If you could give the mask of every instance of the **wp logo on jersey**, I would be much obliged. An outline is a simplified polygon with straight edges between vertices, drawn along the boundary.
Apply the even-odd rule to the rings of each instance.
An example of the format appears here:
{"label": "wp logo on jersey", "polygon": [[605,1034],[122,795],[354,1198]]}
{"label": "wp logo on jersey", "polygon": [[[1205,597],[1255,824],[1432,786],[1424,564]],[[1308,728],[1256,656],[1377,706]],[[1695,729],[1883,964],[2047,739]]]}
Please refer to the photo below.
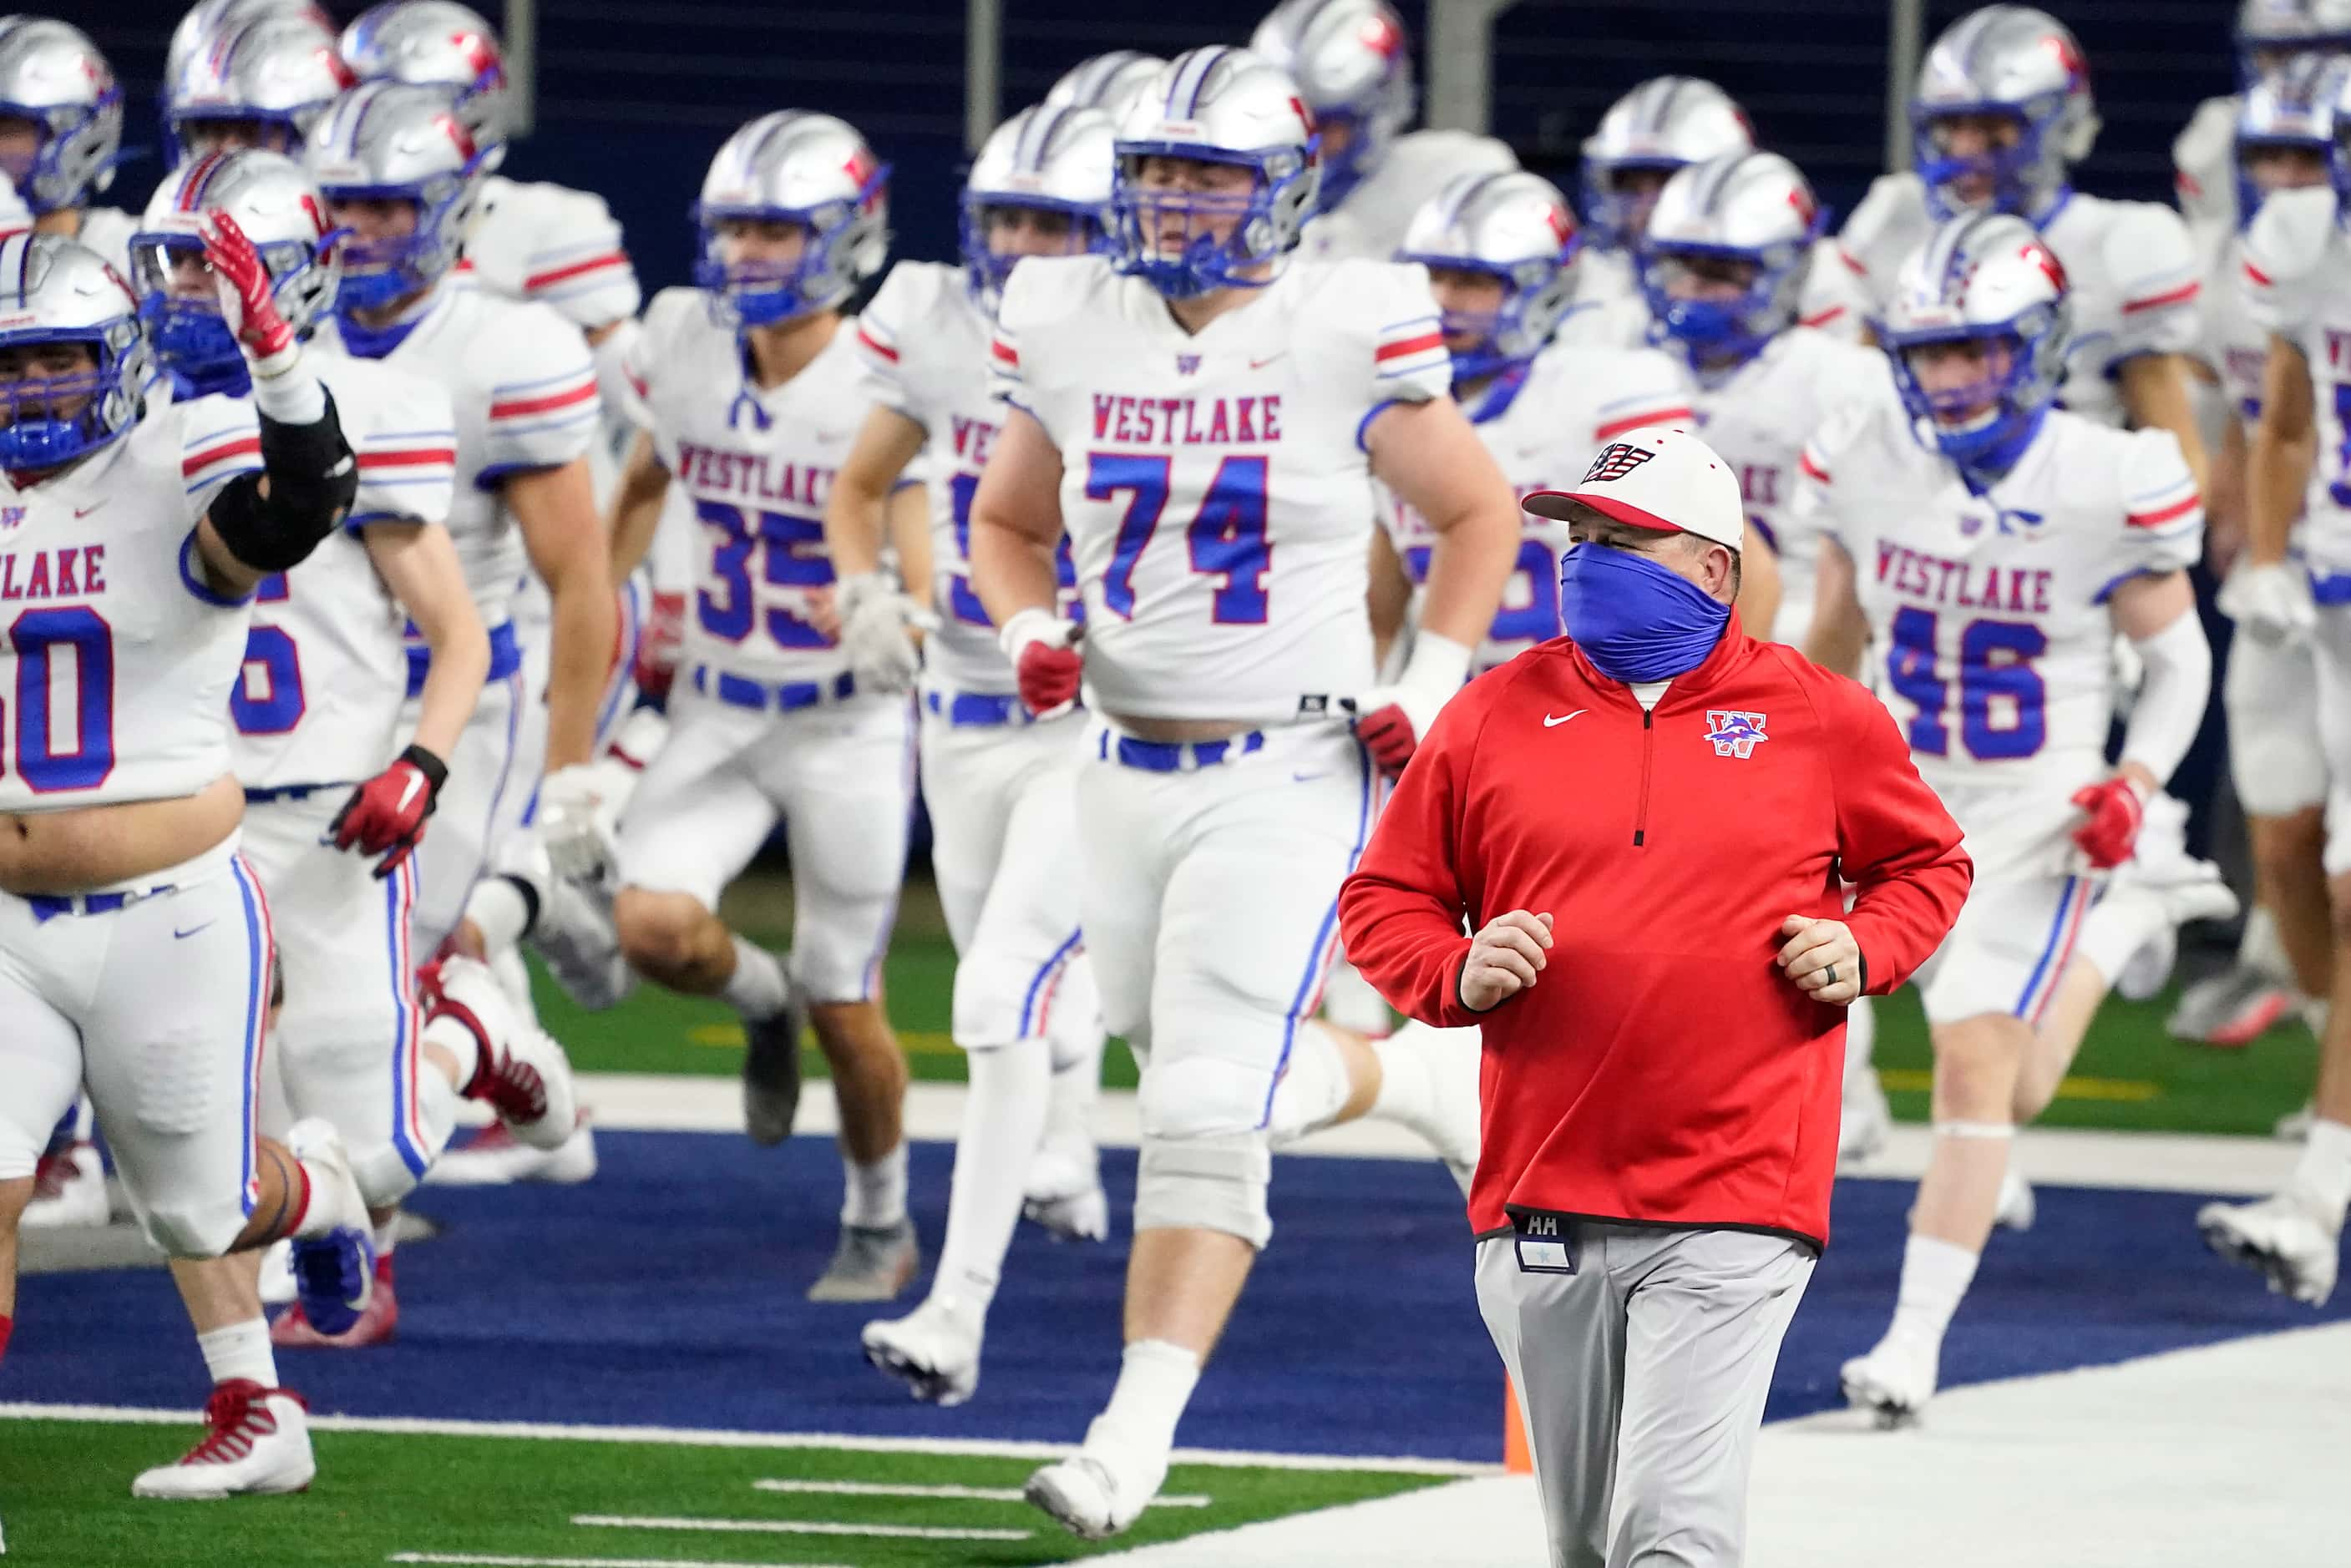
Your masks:
{"label": "wp logo on jersey", "polygon": [[1583,481],[1584,484],[1619,480],[1656,455],[1647,448],[1625,442],[1615,442],[1603,449],[1589,468]]}
{"label": "wp logo on jersey", "polygon": [[1705,738],[1712,743],[1716,755],[1744,760],[1751,757],[1757,745],[1769,738],[1764,732],[1766,715],[1761,712],[1721,710],[1709,710],[1707,716],[1709,727]]}

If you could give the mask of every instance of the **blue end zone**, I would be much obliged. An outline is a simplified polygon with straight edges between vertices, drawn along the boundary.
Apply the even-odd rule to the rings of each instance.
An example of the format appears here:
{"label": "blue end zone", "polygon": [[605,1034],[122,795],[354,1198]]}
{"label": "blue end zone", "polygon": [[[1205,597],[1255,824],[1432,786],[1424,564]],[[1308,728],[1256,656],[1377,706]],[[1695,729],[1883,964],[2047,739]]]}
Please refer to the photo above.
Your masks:
{"label": "blue end zone", "polygon": [[[707,1134],[600,1134],[601,1175],[582,1188],[422,1189],[413,1204],[448,1229],[400,1254],[401,1338],[382,1351],[280,1351],[280,1376],[323,1413],[1075,1442],[1116,1376],[1124,1249],[1055,1244],[1024,1225],[993,1314],[981,1387],[972,1405],[945,1411],[916,1404],[862,1362],[856,1337],[865,1320],[904,1311],[804,1302],[835,1241],[841,1172],[830,1142],[804,1137],[774,1152]],[[1498,1460],[1501,1372],[1474,1307],[1469,1250],[1455,1189],[1434,1163],[1292,1158],[1277,1160],[1274,1237],[1178,1436],[1186,1446]],[[1945,1351],[1945,1384],[2055,1371],[2351,1316],[2351,1292],[2319,1314],[2268,1295],[2258,1280],[2208,1255],[2193,1228],[2196,1195],[2044,1188],[2034,1231],[1996,1237]],[[1,1399],[193,1407],[204,1393],[202,1365],[166,1277],[150,1270],[28,1278],[0,1386]],[[1911,1182],[1848,1179],[1836,1189],[1837,1241],[1815,1276],[1782,1355],[1769,1413],[1782,1418],[1836,1406],[1839,1364],[1874,1344],[1892,1309]],[[951,1149],[922,1143],[912,1153],[916,1216],[932,1253],[943,1228]],[[1134,1153],[1103,1159],[1122,1241],[1133,1195]]]}

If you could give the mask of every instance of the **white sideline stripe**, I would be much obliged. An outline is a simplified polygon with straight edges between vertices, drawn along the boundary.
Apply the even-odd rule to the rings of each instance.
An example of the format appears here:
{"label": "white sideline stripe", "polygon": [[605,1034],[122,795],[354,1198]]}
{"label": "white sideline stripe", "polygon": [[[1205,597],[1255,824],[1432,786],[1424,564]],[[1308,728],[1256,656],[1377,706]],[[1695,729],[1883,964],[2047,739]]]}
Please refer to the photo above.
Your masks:
{"label": "white sideline stripe", "polygon": [[[1023,1502],[1026,1495],[1019,1489],[976,1488],[957,1485],[884,1484],[851,1481],[762,1479],[751,1482],[757,1490],[778,1493]],[[1150,1507],[1204,1508],[1212,1504],[1210,1496],[1196,1494],[1160,1495],[1151,1500]]]}
{"label": "white sideline stripe", "polygon": [[[2018,1169],[2032,1181],[2084,1187],[2262,1196],[2284,1184],[2298,1152],[2297,1147],[2263,1137],[2030,1127],[2020,1131],[2013,1148]],[[738,1080],[733,1077],[585,1074],[578,1081],[581,1103],[594,1107],[596,1126],[612,1130],[741,1132],[744,1123]],[[1364,1118],[1284,1145],[1281,1153],[1339,1158],[1433,1159],[1426,1145],[1397,1127]],[[904,1108],[906,1137],[918,1141],[953,1143],[961,1126],[966,1087],[954,1082],[911,1084]],[[1841,1167],[1839,1175],[1915,1181],[1924,1171],[1933,1139],[1925,1127],[1903,1123],[1895,1127],[1885,1152],[1868,1160]],[[1103,1091],[1092,1120],[1100,1146],[1130,1149],[1139,1145],[1139,1122],[1133,1091]],[[797,1123],[799,1136],[833,1137],[840,1120],[829,1079],[806,1085]]]}
{"label": "white sideline stripe", "polygon": [[742,1532],[920,1540],[1017,1542],[1029,1540],[1034,1532],[1025,1530],[853,1524],[841,1522],[649,1516],[619,1516],[583,1514],[571,1516],[574,1526],[625,1529]]}
{"label": "white sideline stripe", "polygon": [[[388,1434],[641,1443],[652,1445],[791,1450],[821,1449],[972,1458],[1061,1459],[1071,1453],[1071,1445],[1016,1440],[950,1439],[621,1426],[479,1421],[451,1418],[375,1417],[315,1414],[307,1421],[310,1429]],[[1320,1455],[1176,1448],[1171,1458],[1174,1464],[1327,1472],[1358,1471],[1438,1476],[1481,1476],[1501,1473],[1499,1465],[1433,1458]],[[0,1419],[46,1419],[184,1426],[201,1424],[201,1411],[63,1403],[0,1402]]]}
{"label": "white sideline stripe", "polygon": [[[693,1559],[688,1560],[566,1556],[559,1557],[413,1552],[391,1553],[385,1560],[389,1563],[459,1565],[463,1568],[777,1568],[777,1564]],[[794,1564],[791,1568],[847,1568],[838,1564]]]}

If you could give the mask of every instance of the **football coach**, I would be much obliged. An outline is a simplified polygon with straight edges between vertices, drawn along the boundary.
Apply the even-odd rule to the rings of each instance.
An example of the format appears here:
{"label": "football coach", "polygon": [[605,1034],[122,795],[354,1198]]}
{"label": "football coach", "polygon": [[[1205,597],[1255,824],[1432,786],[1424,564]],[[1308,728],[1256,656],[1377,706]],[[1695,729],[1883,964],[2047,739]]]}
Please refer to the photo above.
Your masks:
{"label": "football coach", "polygon": [[1560,594],[1565,634],[1482,676],[1447,704],[1406,770],[1340,901],[1344,950],[1393,1004],[1425,1023],[1482,1029],[1482,1146],[1470,1198],[1479,1303],[1527,1417],[1553,1565],[1570,1568],[1740,1563],[1752,1449],[1782,1339],[1825,1241],[1837,1142],[1845,1004],[1896,989],[1936,950],[1959,912],[1972,875],[1957,825],[1915,772],[1893,719],[1865,688],[1743,632],[1733,612],[1744,527],[1740,486],[1723,461],[1692,433],[1658,427],[1609,445],[1573,490],[1531,494],[1527,511],[1570,524]]}

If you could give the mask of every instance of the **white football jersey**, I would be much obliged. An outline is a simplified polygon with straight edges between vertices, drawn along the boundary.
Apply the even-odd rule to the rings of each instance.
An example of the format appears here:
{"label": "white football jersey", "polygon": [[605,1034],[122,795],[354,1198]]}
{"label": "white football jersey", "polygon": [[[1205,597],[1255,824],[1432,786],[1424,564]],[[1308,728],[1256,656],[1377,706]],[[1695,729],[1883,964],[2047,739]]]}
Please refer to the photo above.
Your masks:
{"label": "white football jersey", "polygon": [[346,524],[294,569],[266,578],[256,595],[241,676],[231,698],[235,773],[248,789],[352,782],[371,776],[389,763],[409,681],[402,610],[376,572],[363,540],[363,529],[380,523],[444,524],[451,509],[457,441],[450,397],[441,387],[389,365],[321,354],[310,361],[333,397],[342,431],[357,460],[359,490]]}
{"label": "white football jersey", "polygon": [[[1585,318],[1575,329],[1584,340],[1626,347],[1643,346],[1652,340],[1652,317],[1630,254],[1623,249],[1592,247],[1581,253],[1574,264],[1578,278],[1571,323]],[[1799,302],[1799,324],[1859,345],[1873,308],[1868,291],[1842,257],[1834,241],[1816,242]]]}
{"label": "white football jersey", "polygon": [[2235,145],[2237,122],[2243,105],[2241,95],[2210,98],[2199,104],[2173,143],[2176,200],[2199,256],[2206,264],[2207,274],[2237,233],[2238,223],[2238,166]]}
{"label": "white football jersey", "polygon": [[[500,482],[512,474],[558,467],[584,455],[596,436],[601,410],[593,367],[580,332],[545,304],[514,302],[472,287],[445,285],[437,290],[421,317],[381,362],[440,386],[451,401],[456,435],[455,486],[447,523],[482,620],[494,632],[508,621],[511,600],[529,569],[519,524],[501,499]],[[332,320],[320,326],[313,344],[330,352],[345,353]]]}
{"label": "white football jersey", "polygon": [[[2067,274],[2071,336],[2060,398],[2064,407],[2111,426],[2126,421],[2116,372],[2124,360],[2149,353],[2194,353],[2199,346],[2201,275],[2186,226],[2175,211],[2154,203],[2108,201],[2073,191],[2039,226],[2041,235]],[[1879,176],[1838,237],[1842,255],[1877,308],[1884,308],[1907,259],[1922,247],[1934,231],[1923,184],[1915,173]]]}
{"label": "white football jersey", "polygon": [[1893,406],[1898,400],[1885,355],[1800,326],[1775,337],[1759,355],[1711,387],[1691,379],[1690,391],[1704,438],[1738,472],[1749,519],[1777,554],[1783,593],[1777,620],[1763,631],[1778,641],[1801,645],[1811,628],[1819,537],[1792,509],[1800,455],[1835,410],[1852,402],[1873,400]]}
{"label": "white football jersey", "polygon": [[1971,493],[1951,462],[1920,445],[1900,405],[1887,399],[1842,410],[1807,447],[1800,462],[1796,508],[1850,556],[1876,657],[1872,680],[1904,730],[1921,776],[1937,789],[2011,786],[2065,794],[2104,774],[2114,687],[2110,594],[2130,576],[2182,571],[2201,553],[2202,505],[2174,435],[2162,429],[2124,432],[2054,410],[2014,467],[1983,497]]}
{"label": "white football jersey", "polygon": [[2254,311],[2244,273],[2245,250],[2242,238],[2231,233],[2207,280],[2205,297],[2203,358],[2217,371],[2231,415],[2251,425],[2258,421],[2263,393],[2270,334]]}
{"label": "white football jersey", "polygon": [[620,225],[601,196],[548,182],[523,182],[493,174],[484,179],[476,218],[466,237],[459,275],[505,298],[547,304],[582,330],[600,327],[635,316],[643,298]]}
{"label": "white football jersey", "polygon": [[856,343],[877,383],[879,400],[924,427],[932,526],[934,608],[940,624],[924,641],[925,673],[940,687],[953,691],[1007,695],[1018,689],[1014,672],[999,649],[996,630],[968,578],[969,509],[1005,411],[991,389],[987,358],[992,322],[973,299],[960,266],[901,260],[855,322]]}
{"label": "white football jersey", "polygon": [[2241,267],[2247,307],[2256,326],[2298,345],[2306,359],[2314,384],[2317,449],[2305,493],[2302,542],[2314,592],[2323,605],[2351,602],[2351,241],[2338,222],[2333,192],[2318,188],[2276,192],[2265,199],[2244,240]]}
{"label": "white football jersey", "polygon": [[813,623],[813,601],[836,580],[820,522],[831,484],[879,391],[856,344],[857,320],[844,319],[828,345],[791,380],[764,391],[749,383],[735,327],[713,319],[708,295],[696,288],[671,288],[655,296],[632,352],[629,372],[651,417],[651,431],[659,459],[692,500],[705,542],[684,631],[683,664],[778,684],[832,680],[847,671],[847,659],[835,639]]}
{"label": "white football jersey", "polygon": [[217,399],[180,405],[157,396],[135,429],[67,472],[20,491],[0,473],[0,812],[22,813],[191,796],[230,772],[228,700],[247,636],[248,601],[225,599],[207,587],[194,549],[194,526],[221,486],[238,474],[260,470],[258,427],[249,406]]}
{"label": "white football jersey", "polygon": [[1301,259],[1327,262],[1353,259],[1388,261],[1396,255],[1416,211],[1453,179],[1466,174],[1506,172],[1518,168],[1514,154],[1500,141],[1462,130],[1422,130],[1397,136],[1380,162],[1350,191],[1340,205],[1311,219],[1306,227],[1297,254]]}
{"label": "white football jersey", "polygon": [[[1518,496],[1572,484],[1583,473],[1598,449],[1627,431],[1658,424],[1688,424],[1694,414],[1678,365],[1658,350],[1563,346],[1554,342],[1522,370],[1498,378],[1463,408]],[[1492,627],[1476,651],[1475,669],[1481,671],[1508,661],[1535,644],[1560,636],[1559,556],[1570,543],[1566,523],[1520,513],[1521,545]],[[1416,593],[1424,587],[1437,536],[1419,513],[1375,482],[1382,522]]]}
{"label": "white football jersey", "polygon": [[1366,597],[1374,503],[1363,430],[1384,404],[1447,397],[1451,376],[1425,267],[1372,262],[1291,263],[1273,282],[1195,335],[1186,333],[1147,283],[1118,275],[1104,257],[1025,259],[1012,272],[990,350],[999,394],[1037,420],[1064,459],[1060,510],[1074,556],[1088,629],[1083,648],[1092,705],[1131,717],[1278,721],[1322,715],[1336,697],[1367,689],[1374,676]]}

